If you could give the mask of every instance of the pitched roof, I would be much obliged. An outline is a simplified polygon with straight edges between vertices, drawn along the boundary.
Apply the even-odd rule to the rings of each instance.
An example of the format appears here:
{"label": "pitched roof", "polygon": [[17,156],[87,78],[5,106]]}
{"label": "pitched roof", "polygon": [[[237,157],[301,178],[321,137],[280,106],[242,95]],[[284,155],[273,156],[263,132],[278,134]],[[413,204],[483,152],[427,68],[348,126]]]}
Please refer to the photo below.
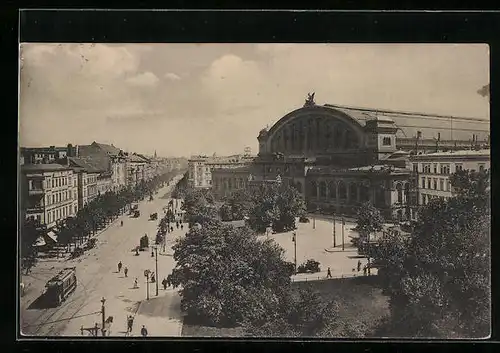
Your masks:
{"label": "pitched roof", "polygon": [[135,154],[144,160],[148,162],[151,160],[151,159],[141,154]]}
{"label": "pitched roof", "polygon": [[120,149],[112,145],[105,144],[94,142],[93,144],[97,146],[102,150],[111,155],[117,155],[120,153]]}
{"label": "pitched roof", "polygon": [[134,162],[143,163],[147,161],[145,159],[140,157],[139,155],[135,154],[129,154],[128,156],[128,160],[131,162]]}
{"label": "pitched roof", "polygon": [[84,158],[70,157],[69,160],[72,165],[81,168],[87,172],[95,173],[99,172],[103,172],[107,171],[107,168],[103,168],[103,166],[99,160],[98,159],[90,158]]}

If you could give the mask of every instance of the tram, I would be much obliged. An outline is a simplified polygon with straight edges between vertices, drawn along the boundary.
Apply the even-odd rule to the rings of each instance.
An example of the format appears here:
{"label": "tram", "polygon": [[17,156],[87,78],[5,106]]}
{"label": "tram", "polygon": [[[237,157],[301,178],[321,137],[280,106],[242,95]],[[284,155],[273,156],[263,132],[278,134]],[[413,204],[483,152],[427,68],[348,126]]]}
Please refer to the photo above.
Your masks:
{"label": "tram", "polygon": [[76,267],[69,267],[63,269],[55,276],[46,283],[45,289],[45,296],[47,300],[56,305],[60,305],[66,298],[74,292],[77,286]]}

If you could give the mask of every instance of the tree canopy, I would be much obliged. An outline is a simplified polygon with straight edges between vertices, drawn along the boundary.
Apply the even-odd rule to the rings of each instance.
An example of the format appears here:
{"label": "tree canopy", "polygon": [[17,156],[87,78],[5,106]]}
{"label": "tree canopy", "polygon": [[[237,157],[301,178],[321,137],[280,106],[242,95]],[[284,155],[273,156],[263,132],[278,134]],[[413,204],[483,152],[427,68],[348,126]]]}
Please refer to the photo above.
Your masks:
{"label": "tree canopy", "polygon": [[293,187],[282,183],[274,183],[272,184],[262,184],[252,195],[252,201],[253,205],[249,212],[249,223],[252,228],[260,233],[264,232],[268,226],[271,226],[275,232],[282,232],[291,230],[295,228],[295,218],[303,214],[305,207],[304,202],[297,190]]}
{"label": "tree canopy", "polygon": [[284,250],[271,240],[260,241],[249,228],[235,228],[216,220],[211,220],[198,227],[192,227],[189,232],[174,245],[174,258],[177,263],[168,279],[174,287],[181,287],[180,291],[182,298],[181,307],[189,315],[202,318],[213,324],[234,324],[250,320],[254,321],[261,319],[274,310],[279,302],[279,294],[290,282],[290,276],[293,270],[284,259]]}
{"label": "tree canopy", "polygon": [[382,230],[384,220],[380,212],[372,203],[368,201],[362,204],[358,211],[357,216],[357,223],[356,230],[359,232],[360,236],[364,237],[374,232]]}
{"label": "tree canopy", "polygon": [[[489,174],[484,172],[476,173],[464,171],[451,176],[452,185],[457,194],[448,200],[433,200],[421,210],[417,224],[412,234],[407,236],[393,231],[384,235],[375,258],[385,263],[383,271],[387,292],[391,298],[391,326],[399,335],[448,337],[452,336],[467,337],[484,337],[489,334],[490,312],[490,233]],[[400,331],[404,327],[406,332]]]}

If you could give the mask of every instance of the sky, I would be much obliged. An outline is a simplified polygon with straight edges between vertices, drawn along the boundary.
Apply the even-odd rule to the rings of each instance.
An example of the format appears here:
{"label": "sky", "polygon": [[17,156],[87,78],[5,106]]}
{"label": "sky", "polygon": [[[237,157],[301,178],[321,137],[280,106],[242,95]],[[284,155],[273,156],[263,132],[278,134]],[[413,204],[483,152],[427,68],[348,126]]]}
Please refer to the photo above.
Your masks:
{"label": "sky", "polygon": [[489,99],[476,92],[489,82],[489,47],[483,44],[155,44],[80,44],[22,43],[20,52],[21,68],[20,72],[19,145],[28,147],[75,144],[89,144],[94,141],[112,144],[126,151],[152,155],[156,149],[159,156],[189,156],[195,154],[241,154],[246,146],[251,147],[254,154],[258,152],[257,135],[261,129],[274,123],[289,112],[302,106],[308,93],[314,91],[316,103],[441,114],[489,119]]}

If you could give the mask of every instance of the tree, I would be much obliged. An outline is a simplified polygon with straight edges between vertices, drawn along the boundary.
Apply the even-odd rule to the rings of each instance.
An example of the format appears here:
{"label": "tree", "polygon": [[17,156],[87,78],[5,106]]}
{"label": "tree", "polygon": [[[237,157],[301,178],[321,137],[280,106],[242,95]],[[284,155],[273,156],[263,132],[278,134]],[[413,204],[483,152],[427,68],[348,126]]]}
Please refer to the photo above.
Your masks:
{"label": "tree", "polygon": [[205,190],[192,190],[185,195],[184,202],[181,208],[186,212],[185,216],[188,223],[191,225],[198,223],[202,224],[211,220],[218,218],[218,210],[214,203],[215,202],[210,192]]}
{"label": "tree", "polygon": [[385,263],[384,271],[385,289],[390,296],[391,319],[386,328],[395,329],[406,328],[407,332],[393,331],[400,335],[448,337],[452,336],[467,337],[485,337],[489,334],[490,312],[490,210],[489,173],[475,173],[466,171],[457,173],[451,177],[452,185],[458,195],[448,200],[433,200],[421,211],[414,232],[409,236],[394,233],[386,235],[382,240],[376,258]]}
{"label": "tree", "polygon": [[271,240],[260,241],[249,228],[235,228],[212,219],[199,227],[192,227],[185,237],[178,240],[174,247],[174,258],[177,263],[168,279],[175,288],[179,287],[182,298],[181,307],[189,316],[201,318],[211,324],[232,325],[249,320],[253,322],[266,319],[268,315],[278,309],[280,295],[290,282],[290,276],[293,271],[284,258],[284,250]]}
{"label": "tree", "polygon": [[383,228],[383,224],[384,220],[379,210],[368,201],[362,204],[358,211],[357,218],[357,224],[356,229],[360,235],[360,243],[366,243],[368,247],[368,251],[367,255],[368,261],[368,273],[371,274],[371,269],[370,260],[371,256],[370,241],[370,235],[375,232],[381,231]]}
{"label": "tree", "polygon": [[304,203],[299,193],[295,188],[284,184],[263,184],[252,196],[253,206],[249,212],[249,223],[252,228],[258,232],[263,233],[270,224],[275,232],[280,232],[287,231],[295,228],[295,218],[301,215],[304,209]]}
{"label": "tree", "polygon": [[227,203],[225,203],[220,207],[219,211],[221,220],[224,221],[233,221],[234,219],[232,210],[231,206]]}
{"label": "tree", "polygon": [[45,229],[41,225],[39,221],[35,219],[27,219],[21,224],[20,235],[20,253],[22,261],[21,264],[23,270],[24,268],[28,274],[29,270],[36,264],[37,260],[37,249],[35,245],[37,239],[43,235]]}

